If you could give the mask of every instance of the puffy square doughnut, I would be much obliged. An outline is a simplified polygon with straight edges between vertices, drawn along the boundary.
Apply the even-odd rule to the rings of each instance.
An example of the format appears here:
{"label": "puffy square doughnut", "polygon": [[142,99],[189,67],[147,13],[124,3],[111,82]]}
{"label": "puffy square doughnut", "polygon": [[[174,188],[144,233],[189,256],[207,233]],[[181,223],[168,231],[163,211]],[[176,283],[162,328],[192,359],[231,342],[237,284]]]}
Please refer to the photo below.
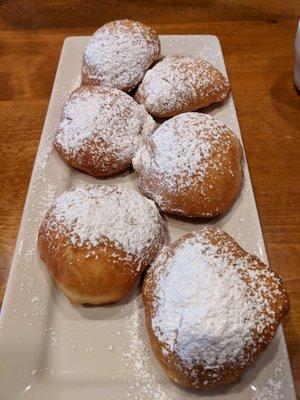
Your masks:
{"label": "puffy square doughnut", "polygon": [[144,107],[135,102],[132,97],[117,89],[82,86],[74,90],[63,109],[60,123],[55,137],[54,146],[63,159],[73,167],[86,172],[94,176],[108,176],[125,170],[131,165],[132,157],[143,141],[143,136],[149,136],[155,128],[156,124],[152,117],[145,111]]}
{"label": "puffy square doughnut", "polygon": [[98,304],[119,301],[128,294],[141,274],[154,259],[166,239],[165,223],[153,201],[147,199],[134,190],[111,185],[90,185],[71,189],[58,197],[45,217],[38,234],[38,245],[41,257],[53,276],[55,281],[64,294],[74,303],[85,303]]}
{"label": "puffy square doughnut", "polygon": [[144,144],[139,149],[133,159],[133,166],[138,176],[138,182],[141,192],[155,201],[162,210],[171,214],[188,217],[213,217],[227,211],[233,203],[240,189],[243,177],[242,158],[242,148],[236,135],[225,125],[210,115],[195,112],[181,114],[166,121],[150,136],[146,139]]}
{"label": "puffy square doughnut", "polygon": [[108,23],[99,28],[92,36],[84,52],[82,74],[82,83],[90,85],[98,85],[116,88],[127,92],[131,90],[140,83],[147,69],[158,59],[160,52],[160,42],[157,34],[153,29],[139,22],[126,19],[124,20],[119,20]]}
{"label": "puffy square doughnut", "polygon": [[228,80],[215,68],[209,63],[198,57],[194,58],[181,56],[166,56],[151,69],[147,71],[135,94],[135,98],[138,103],[143,104],[148,112],[155,117],[171,117],[186,112],[193,111],[211,104],[225,100],[229,92],[230,88]]}
{"label": "puffy square doughnut", "polygon": [[261,352],[265,350],[275,333],[281,318],[289,311],[289,298],[278,275],[256,257],[246,252],[226,233],[220,229],[205,227],[184,236],[161,250],[156,260],[147,271],[142,290],[146,316],[146,323],[152,349],[161,365],[171,380],[176,384],[186,388],[205,389],[236,381]]}

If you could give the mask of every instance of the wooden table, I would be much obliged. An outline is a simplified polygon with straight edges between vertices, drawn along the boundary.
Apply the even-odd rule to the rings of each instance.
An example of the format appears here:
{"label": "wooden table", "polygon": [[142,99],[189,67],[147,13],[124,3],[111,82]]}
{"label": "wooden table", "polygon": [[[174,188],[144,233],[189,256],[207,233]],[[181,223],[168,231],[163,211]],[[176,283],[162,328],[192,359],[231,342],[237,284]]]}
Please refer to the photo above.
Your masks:
{"label": "wooden table", "polygon": [[291,311],[283,323],[297,389],[300,395],[300,175],[300,97],[293,86],[294,39],[300,8],[300,0],[280,1],[213,1],[187,0],[183,3],[179,1],[125,1],[57,0],[45,2],[36,0],[11,0],[2,2],[0,7],[1,73],[0,107],[0,190],[1,194],[0,225],[0,296],[10,264],[35,155],[46,112],[63,40],[66,36],[91,34],[97,27],[110,20],[128,17],[139,20],[153,26],[159,34],[214,34],[220,38],[236,103],[255,193],[271,267],[282,276],[291,298]]}

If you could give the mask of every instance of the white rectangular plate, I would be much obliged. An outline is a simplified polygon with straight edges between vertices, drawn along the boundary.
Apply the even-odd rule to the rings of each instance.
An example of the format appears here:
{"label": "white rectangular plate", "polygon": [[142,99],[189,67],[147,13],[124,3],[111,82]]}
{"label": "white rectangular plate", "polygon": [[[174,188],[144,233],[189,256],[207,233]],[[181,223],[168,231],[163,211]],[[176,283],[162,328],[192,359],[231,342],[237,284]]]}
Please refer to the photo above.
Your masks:
{"label": "white rectangular plate", "polygon": [[[66,39],[63,47],[56,78],[31,180],[21,224],[2,312],[0,339],[0,399],[61,400],[71,399],[76,400],[119,400],[124,399],[151,400],[210,399],[289,399],[296,399],[283,331],[281,326],[267,350],[245,374],[238,383],[209,392],[185,391],[174,386],[165,375],[150,350],[143,322],[143,311],[137,289],[132,296],[121,304],[94,307],[74,306],[56,289],[36,250],[36,238],[39,226],[45,213],[56,196],[74,186],[90,183],[115,183],[136,188],[136,174],[126,172],[121,176],[102,181],[69,168],[52,149],[51,145],[59,120],[63,104],[71,92],[79,84],[82,55],[89,37],[71,37]],[[257,255],[266,263],[267,258],[247,165],[245,162],[245,183],[241,194],[228,214],[210,223],[226,230],[248,251]],[[162,54],[200,55],[226,74],[226,70],[219,42],[215,36],[183,36],[161,36]],[[240,131],[233,100],[231,95],[224,105],[211,107],[204,110],[218,118],[240,136]],[[167,217],[172,240],[195,228],[197,224],[184,222]]]}

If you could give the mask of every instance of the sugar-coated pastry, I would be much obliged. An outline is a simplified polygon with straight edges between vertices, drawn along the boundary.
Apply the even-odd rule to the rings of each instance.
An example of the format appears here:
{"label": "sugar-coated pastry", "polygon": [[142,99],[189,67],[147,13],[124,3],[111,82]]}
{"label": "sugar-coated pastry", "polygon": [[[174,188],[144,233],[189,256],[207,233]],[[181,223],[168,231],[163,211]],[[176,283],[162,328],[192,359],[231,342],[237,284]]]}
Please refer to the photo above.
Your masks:
{"label": "sugar-coated pastry", "polygon": [[95,176],[108,176],[125,170],[131,165],[132,157],[142,142],[143,137],[151,134],[157,125],[151,116],[127,94],[117,89],[111,89],[96,87],[81,86],[73,92],[63,108],[61,119],[54,143],[55,148],[65,161],[74,167]]}
{"label": "sugar-coated pastry", "polygon": [[104,25],[93,34],[85,50],[83,59],[82,78],[83,84],[93,84],[104,86],[113,87],[125,91],[130,91],[140,83],[146,71],[158,58],[160,54],[160,42],[157,34],[153,29],[139,22],[126,19],[111,22]]}
{"label": "sugar-coated pastry", "polygon": [[182,387],[199,389],[210,388],[237,380],[244,371],[267,346],[274,335],[280,320],[289,310],[289,298],[278,275],[256,257],[243,250],[230,236],[220,229],[204,228],[184,236],[169,246],[162,249],[153,265],[147,271],[142,290],[146,316],[146,323],[152,349],[162,367],[173,382]]}
{"label": "sugar-coated pastry", "polygon": [[216,119],[208,115],[194,112],[179,115],[163,123],[145,142],[139,149],[133,159],[133,165],[138,177],[138,182],[141,192],[155,201],[163,211],[180,216],[195,217],[212,217],[220,214],[228,210],[232,204],[239,190],[243,178],[242,161],[242,149],[238,138],[230,129]]}
{"label": "sugar-coated pastry", "polygon": [[38,245],[41,257],[52,274],[58,286],[71,302],[80,304],[85,303],[98,304],[119,301],[128,294],[141,274],[154,259],[165,241],[165,225],[154,203],[142,196],[134,190],[117,186],[101,185],[89,185],[71,189],[58,197],[46,216],[40,228],[38,238]]}
{"label": "sugar-coated pastry", "polygon": [[167,56],[162,60],[155,64],[153,68],[147,71],[134,97],[138,103],[143,104],[148,112],[155,117],[168,117],[177,115],[184,112],[194,111],[211,104],[225,100],[229,92],[230,88],[228,80],[215,68],[212,65],[198,57],[195,58],[182,56]]}

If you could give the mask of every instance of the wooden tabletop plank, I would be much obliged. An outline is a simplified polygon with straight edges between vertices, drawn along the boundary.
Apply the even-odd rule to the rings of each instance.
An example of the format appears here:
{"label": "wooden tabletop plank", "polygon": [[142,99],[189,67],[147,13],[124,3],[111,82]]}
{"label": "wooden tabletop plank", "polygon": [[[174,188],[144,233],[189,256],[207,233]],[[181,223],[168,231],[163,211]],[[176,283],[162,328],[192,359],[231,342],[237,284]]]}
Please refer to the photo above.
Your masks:
{"label": "wooden tabletop plank", "polygon": [[297,390],[300,395],[300,168],[300,97],[294,88],[293,79],[294,57],[294,38],[300,7],[299,1],[254,1],[249,2],[233,1],[204,1],[188,0],[183,4],[179,1],[148,2],[144,1],[88,1],[55,0],[50,2],[11,0],[0,5],[0,75],[1,81],[0,102],[0,295],[4,292],[3,287],[10,264],[32,168],[64,37],[90,34],[100,25],[113,19],[128,17],[140,20],[151,25],[161,34],[214,34],[220,38],[235,100],[268,254],[271,267],[281,275],[291,297],[291,311],[283,323]]}
{"label": "wooden tabletop plank", "polygon": [[280,1],[276,0],[270,1],[250,0],[252,1],[233,0],[229,1],[225,0],[205,1],[189,0],[183,2],[179,0],[148,1],[142,0],[104,0],[100,1],[94,0],[54,0],[50,1],[30,0],[12,0],[1,3],[0,11],[3,21],[3,29],[33,29],[73,27],[99,26],[110,20],[128,18],[135,19],[151,25],[163,25],[171,21],[175,24],[207,22],[216,21],[274,21],[286,19],[296,19],[299,15],[299,0]]}

